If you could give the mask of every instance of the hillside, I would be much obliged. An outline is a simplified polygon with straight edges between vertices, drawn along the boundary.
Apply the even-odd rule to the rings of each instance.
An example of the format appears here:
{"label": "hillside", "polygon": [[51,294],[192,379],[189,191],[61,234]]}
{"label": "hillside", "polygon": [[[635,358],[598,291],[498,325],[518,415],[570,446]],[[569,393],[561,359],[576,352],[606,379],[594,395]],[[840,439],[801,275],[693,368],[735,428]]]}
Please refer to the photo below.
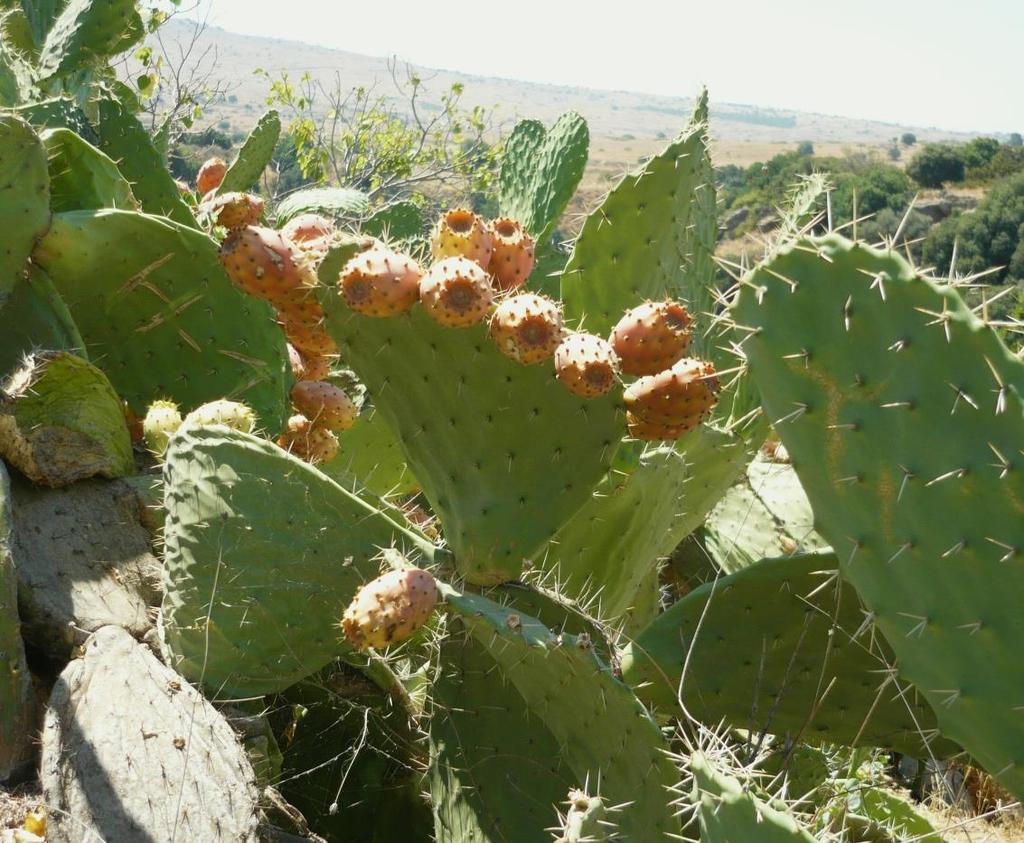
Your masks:
{"label": "hillside", "polygon": [[[638,93],[539,84],[498,78],[474,76],[450,70],[415,68],[426,82],[425,108],[431,108],[431,99],[457,81],[465,85],[464,103],[498,108],[499,119],[510,123],[523,115],[550,121],[566,110],[577,110],[587,118],[593,136],[622,142],[652,140],[673,136],[685,122],[693,108],[692,92],[679,92],[690,96],[666,97]],[[317,80],[329,85],[338,78],[345,89],[363,85],[389,97],[394,90],[387,59],[278,39],[240,35],[210,26],[201,36],[192,54],[199,55],[209,49],[209,62],[215,61],[214,77],[227,83],[231,98],[216,105],[210,116],[229,121],[234,129],[248,129],[262,109],[267,90],[266,80],[254,74],[258,67],[277,75],[284,71],[297,78],[307,71]],[[711,130],[716,143],[767,146],[767,153],[746,160],[757,160],[779,151],[771,146],[808,140],[825,144],[879,146],[908,130],[923,140],[966,140],[970,135],[934,128],[907,126],[828,115],[773,109],[769,107],[716,102],[712,91]],[[161,32],[165,43],[176,54],[178,44],[191,40],[194,23],[179,19],[170,21]],[[651,151],[642,145],[630,159]]]}

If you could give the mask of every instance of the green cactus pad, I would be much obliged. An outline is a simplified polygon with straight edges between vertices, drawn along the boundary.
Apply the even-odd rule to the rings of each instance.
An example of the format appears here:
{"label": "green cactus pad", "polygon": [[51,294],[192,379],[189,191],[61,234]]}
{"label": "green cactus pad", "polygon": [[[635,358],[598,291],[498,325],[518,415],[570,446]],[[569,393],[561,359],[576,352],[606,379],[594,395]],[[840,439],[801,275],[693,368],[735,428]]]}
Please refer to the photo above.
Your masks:
{"label": "green cactus pad", "polygon": [[0,231],[4,232],[0,250],[0,307],[5,301],[25,266],[35,241],[46,231],[50,219],[49,202],[49,184],[46,153],[39,139],[27,123],[11,115],[0,115]]}
{"label": "green cactus pad", "polygon": [[282,227],[293,218],[302,214],[311,212],[322,213],[335,218],[348,219],[357,219],[365,216],[369,207],[369,201],[366,195],[360,191],[348,188],[311,188],[292,193],[280,202],[275,210],[274,215],[277,227]]}
{"label": "green cactus pad", "polygon": [[615,829],[617,824],[612,820],[612,815],[607,809],[606,800],[588,795],[583,791],[573,789],[569,794],[568,804],[560,830],[561,834],[554,843],[600,843],[620,839]]}
{"label": "green cactus pad", "polygon": [[236,157],[229,167],[218,189],[218,193],[241,192],[247,191],[257,184],[270,161],[281,130],[280,118],[277,111],[271,110],[263,114],[244,142]]}
{"label": "green cactus pad", "polygon": [[500,215],[517,219],[539,244],[547,241],[581,180],[588,156],[589,132],[585,119],[577,113],[568,112],[561,115],[549,130],[537,120],[525,120],[518,123],[506,142],[499,181],[500,197],[499,203]]}
{"label": "green cactus pad", "polygon": [[49,273],[84,336],[91,359],[105,370],[118,391],[140,417],[153,399],[168,398],[188,410],[220,397],[243,401],[255,411],[264,427],[276,432],[288,410],[286,390],[291,374],[283,335],[274,323],[270,306],[245,295],[231,284],[218,261],[217,244],[204,234],[157,217],[115,210],[69,212],[55,216],[51,229],[38,246],[33,258]]}
{"label": "green cactus pad", "polygon": [[755,458],[749,465],[745,476],[715,505],[705,524],[705,547],[718,566],[726,573],[733,573],[761,559],[827,549],[828,545],[815,531],[813,511],[791,465],[774,463],[762,458]]}
{"label": "green cactus pad", "polygon": [[542,720],[533,716],[526,701],[509,684],[484,646],[468,633],[448,635],[441,642],[438,675],[432,686],[433,709],[430,724],[431,767],[430,780],[435,819],[435,833],[438,843],[513,843],[544,840],[544,830],[553,823],[555,805],[575,783],[572,771],[562,759],[558,740]]}
{"label": "green cactus pad", "polygon": [[411,493],[418,489],[418,484],[406,464],[401,448],[392,431],[376,410],[372,408],[368,411],[364,410],[352,428],[339,434],[339,453],[335,459],[320,468],[323,472],[344,485],[343,478],[354,480],[377,496],[386,497]]}
{"label": "green cactus pad", "polygon": [[734,318],[755,331],[744,344],[752,375],[818,517],[820,531],[835,547],[844,571],[898,657],[901,671],[935,707],[943,734],[958,742],[1015,794],[1024,796],[1024,661],[1024,620],[1019,599],[1024,590],[1024,475],[1019,454],[1024,435],[1024,366],[968,308],[954,289],[920,277],[899,255],[862,246],[833,235],[796,242],[750,276],[736,304]]}
{"label": "green cactus pad", "polygon": [[143,211],[150,214],[165,216],[182,225],[196,229],[198,225],[188,205],[184,200],[162,157],[156,149],[149,134],[134,115],[115,96],[105,95],[96,102],[98,118],[95,124],[99,148],[115,162],[120,171],[131,184],[132,190]]}
{"label": "green cactus pad", "polygon": [[25,105],[13,110],[18,117],[30,123],[39,130],[51,128],[67,128],[79,135],[89,142],[96,143],[97,137],[85,115],[71,98],[57,97]]}
{"label": "green cactus pad", "polygon": [[0,460],[0,781],[6,781],[19,769],[31,764],[35,714],[31,677],[27,665],[20,627],[17,600],[17,582],[11,550],[13,518],[11,508],[10,481],[5,465]]}
{"label": "green cactus pad", "polygon": [[424,222],[422,212],[416,204],[410,201],[397,201],[373,212],[360,226],[360,231],[370,236],[384,239],[401,247],[423,236],[424,232]]}
{"label": "green cactus pad", "polygon": [[[625,839],[656,840],[679,831],[679,823],[669,803],[678,772],[667,756],[668,742],[644,708],[595,653],[591,641],[568,633],[556,635],[534,618],[511,610],[477,594],[461,593],[442,584],[441,589],[448,608],[493,663],[484,675],[498,687],[506,683],[504,698],[510,698],[504,726],[493,728],[517,737],[523,748],[517,753],[537,758],[529,742],[533,729],[548,731],[560,749],[556,756],[564,766],[553,775],[538,770],[534,784],[550,788],[563,777],[561,789],[552,793],[530,790],[534,797],[520,801],[553,805],[565,799],[564,769],[571,770],[574,786],[600,782],[602,796],[611,804],[631,803],[615,816]],[[536,840],[537,829],[523,828],[521,840]],[[531,722],[524,730],[520,705],[525,707]],[[537,767],[534,759],[520,772],[524,777]],[[525,778],[523,787],[529,787],[532,780]]]}
{"label": "green cactus pad", "polygon": [[134,0],[68,0],[61,13],[48,29],[39,60],[39,71],[42,78],[60,74],[66,75],[126,50],[144,35],[144,28]]}
{"label": "green cactus pad", "polygon": [[[706,124],[697,118],[682,135],[644,165],[638,173],[627,175],[606,197],[600,207],[586,219],[561,278],[561,292],[567,320],[597,334],[607,335],[626,310],[646,300],[668,296],[684,300],[695,315],[711,310],[710,285],[714,279],[713,253],[717,226],[714,180],[707,153]],[[713,358],[702,335],[696,331],[692,348],[694,355]]]}
{"label": "green cactus pad", "polygon": [[[887,683],[887,665],[894,664],[890,649],[861,630],[864,616],[853,590],[839,581],[833,554],[811,554],[763,561],[690,592],[661,615],[627,647],[622,660],[622,677],[646,703],[674,710],[684,665],[690,659],[682,690],[684,704],[691,715],[711,724],[724,720],[734,727],[797,737],[803,741],[884,746],[922,758],[924,739],[934,737],[935,719],[927,703],[910,689],[901,697],[897,685]],[[947,740],[935,739],[929,745],[933,754],[957,751]]]}
{"label": "green cactus pad", "polygon": [[47,153],[50,179],[50,202],[53,213],[106,207],[134,211],[137,206],[130,186],[111,159],[71,130],[60,128],[43,131],[41,137]]}
{"label": "green cactus pad", "polygon": [[181,428],[171,439],[165,458],[165,593],[163,615],[166,643],[181,674],[223,695],[251,696],[280,691],[325,665],[345,647],[338,622],[359,585],[379,574],[378,552],[395,544],[431,562],[434,548],[415,533],[367,505],[315,469],[265,440],[220,426]]}
{"label": "green cactus pad", "polygon": [[121,402],[106,376],[90,363],[67,352],[55,351],[32,355],[5,381],[0,406],[0,456],[34,482],[51,487],[63,486],[90,476],[119,477],[134,472],[131,443]]}
{"label": "green cactus pad", "polygon": [[349,310],[329,278],[320,277],[330,287],[321,291],[327,329],[338,343],[342,357],[365,383],[379,413],[397,434],[413,473],[442,523],[460,573],[476,583],[491,584],[517,578],[524,564],[584,502],[608,469],[625,426],[612,395],[589,401],[572,395],[557,381],[550,365],[522,366],[499,352],[483,325],[457,330],[437,325],[418,307],[403,316],[374,319]]}
{"label": "green cactus pad", "polygon": [[[630,473],[610,471],[595,494],[560,529],[535,560],[535,564],[559,583],[559,590],[577,600],[586,601],[592,597],[600,602],[599,616],[607,620],[636,615],[637,600],[650,575],[683,538],[701,524],[709,510],[729,487],[748,459],[747,449],[739,440],[704,425],[679,443],[682,453],[670,447],[653,448],[641,454],[636,468]],[[657,605],[647,600],[647,611],[656,611]]]}
{"label": "green cactus pad", "polygon": [[699,806],[700,840],[704,843],[737,843],[756,840],[760,843],[817,843],[816,839],[790,814],[759,799],[749,785],[720,771],[706,755],[698,752],[690,755],[689,768],[693,775],[692,801]]}
{"label": "green cactus pad", "polygon": [[3,308],[4,331],[0,333],[0,379],[9,374],[25,355],[39,349],[70,351],[83,358],[87,357],[84,342],[66,306],[48,277],[37,267],[32,266],[30,271],[18,279],[10,296]]}

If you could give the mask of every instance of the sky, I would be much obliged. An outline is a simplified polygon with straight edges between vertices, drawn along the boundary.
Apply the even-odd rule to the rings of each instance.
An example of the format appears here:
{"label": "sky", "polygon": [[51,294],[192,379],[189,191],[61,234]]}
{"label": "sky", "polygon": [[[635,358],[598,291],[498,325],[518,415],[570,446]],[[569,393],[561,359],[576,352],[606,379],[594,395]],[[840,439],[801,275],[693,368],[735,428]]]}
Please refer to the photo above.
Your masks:
{"label": "sky", "polygon": [[427,67],[537,82],[690,97],[705,83],[713,100],[965,131],[994,132],[1024,131],[1024,92],[1021,87],[1024,0],[703,0],[632,0],[610,3],[545,0],[433,2],[398,0],[196,0],[211,24],[238,33],[289,39],[376,56],[392,56]]}

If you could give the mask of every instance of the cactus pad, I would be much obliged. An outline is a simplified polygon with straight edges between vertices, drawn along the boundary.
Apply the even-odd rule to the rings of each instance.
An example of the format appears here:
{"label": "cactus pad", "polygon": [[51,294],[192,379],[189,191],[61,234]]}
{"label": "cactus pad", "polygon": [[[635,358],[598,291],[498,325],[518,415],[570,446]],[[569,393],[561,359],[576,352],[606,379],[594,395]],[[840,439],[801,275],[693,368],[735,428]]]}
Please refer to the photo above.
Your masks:
{"label": "cactus pad", "polygon": [[694,779],[692,801],[699,806],[700,840],[704,843],[736,843],[755,840],[761,843],[817,843],[816,839],[794,819],[792,815],[761,800],[747,784],[722,772],[702,753],[694,753],[689,760],[689,767]]}
{"label": "cactus pad", "polygon": [[171,398],[185,410],[224,397],[245,401],[256,412],[265,427],[277,430],[285,415],[289,366],[283,335],[274,323],[270,307],[235,290],[218,263],[217,243],[201,233],[157,217],[122,211],[102,210],[72,212],[55,216],[53,225],[34,253],[36,261],[48,272],[77,322],[92,359],[106,371],[118,392],[141,417],[152,399]]}
{"label": "cactus pad", "polygon": [[118,477],[133,473],[134,465],[130,439],[121,402],[106,376],[90,363],[68,352],[40,352],[26,358],[21,366],[4,382],[0,410],[0,455],[35,483],[55,487],[63,486],[90,476]]}
{"label": "cactus pad", "polygon": [[218,194],[247,191],[257,184],[270,161],[281,130],[280,118],[276,110],[271,110],[263,114],[244,142],[236,157],[229,167],[218,188]]}
{"label": "cactus pad", "polygon": [[166,592],[163,611],[166,639],[177,669],[191,680],[230,694],[253,695],[279,691],[323,666],[344,648],[338,622],[359,586],[379,573],[378,552],[398,541],[430,562],[434,549],[425,540],[353,496],[311,466],[292,457],[267,441],[222,427],[185,427],[172,436],[165,458],[165,498]]}
{"label": "cactus pad", "polygon": [[595,485],[607,471],[622,433],[613,395],[589,401],[566,392],[548,366],[524,366],[505,358],[480,325],[456,330],[439,326],[417,307],[407,315],[390,318],[370,318],[350,311],[333,288],[321,295],[329,331],[338,343],[343,357],[365,383],[379,413],[397,433],[411,469],[443,523],[460,572],[473,581],[491,584],[517,578],[524,561],[552,536],[563,521],[587,501]]}
{"label": "cactus pad", "polygon": [[960,744],[1015,794],[1024,796],[1024,665],[1020,658],[1024,635],[1020,598],[1024,588],[1024,475],[1019,454],[1024,435],[1024,366],[964,303],[955,290],[919,276],[897,253],[875,250],[834,235],[795,242],[748,278],[734,309],[735,319],[754,330],[744,344],[753,377],[818,517],[821,532],[835,547],[844,571],[896,654],[902,672],[934,706],[943,733]]}
{"label": "cactus pad", "polygon": [[[528,742],[532,728],[547,730],[561,750],[555,755],[573,775],[575,786],[601,781],[601,795],[612,804],[631,803],[615,817],[626,839],[656,840],[679,831],[679,824],[670,806],[668,789],[676,782],[676,770],[666,754],[667,744],[659,728],[640,703],[597,656],[588,637],[554,633],[534,618],[513,611],[479,595],[463,593],[441,586],[449,609],[494,665],[484,673],[492,684],[507,683],[506,696],[519,695],[508,711],[513,715],[500,730],[518,737],[524,746],[520,752],[537,758]],[[564,785],[552,795],[538,793],[531,802],[547,802],[548,807],[564,799],[566,789]],[[524,730],[514,719],[522,714],[521,704],[530,714],[531,726]],[[565,774],[560,770],[551,775],[540,773],[551,788]],[[537,763],[531,760],[522,774],[532,776]],[[523,829],[524,836],[533,830]]]}
{"label": "cactus pad", "polygon": [[588,158],[589,134],[587,123],[578,113],[566,112],[548,130],[539,121],[525,120],[518,123],[506,142],[500,176],[500,194],[499,207],[502,215],[519,221],[539,244],[548,239],[581,179]]}
{"label": "cactus pad", "polygon": [[[627,647],[622,664],[624,680],[649,704],[675,709],[681,678],[683,703],[694,717],[713,724],[724,718],[734,727],[801,737],[804,741],[885,746],[921,757],[925,741],[934,739],[935,719],[925,701],[890,674],[891,651],[862,628],[864,617],[853,591],[839,581],[833,554],[811,554],[763,561],[694,590],[663,613]],[[956,751],[948,741],[933,740],[930,751],[937,753]],[[681,675],[688,658],[687,676]]]}
{"label": "cactus pad", "polygon": [[[567,322],[595,333],[607,334],[627,310],[648,298],[681,298],[695,317],[711,309],[708,285],[714,281],[713,253],[717,224],[713,175],[707,155],[705,122],[696,119],[682,135],[644,165],[638,173],[627,175],[606,197],[600,207],[586,219],[561,278],[561,289]],[[691,354],[700,357],[708,356],[699,332],[695,332]]]}
{"label": "cactus pad", "polygon": [[0,229],[3,233],[3,241],[0,247],[0,307],[5,301],[24,267],[35,242],[46,230],[50,220],[49,201],[49,182],[45,149],[29,125],[16,117],[0,114]]}
{"label": "cactus pad", "polygon": [[47,152],[50,178],[51,209],[55,212],[100,208],[118,208],[124,210],[135,210],[136,202],[130,186],[111,159],[98,149],[68,129],[51,129],[42,133],[42,140]]}

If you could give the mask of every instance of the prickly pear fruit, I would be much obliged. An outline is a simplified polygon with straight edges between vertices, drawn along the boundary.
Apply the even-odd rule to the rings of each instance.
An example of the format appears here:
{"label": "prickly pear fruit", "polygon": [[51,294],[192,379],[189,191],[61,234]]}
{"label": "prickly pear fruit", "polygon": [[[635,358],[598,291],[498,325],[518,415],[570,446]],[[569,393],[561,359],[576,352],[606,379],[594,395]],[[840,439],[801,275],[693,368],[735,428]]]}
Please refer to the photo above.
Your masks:
{"label": "prickly pear fruit", "polygon": [[256,419],[252,410],[245,404],[224,399],[220,399],[200,406],[188,414],[183,421],[183,425],[223,425],[245,433],[252,433],[256,425]]}
{"label": "prickly pear fruit", "polygon": [[520,223],[510,218],[502,218],[492,221],[491,226],[493,234],[492,243],[493,251],[486,270],[493,276],[495,288],[505,291],[516,289],[524,283],[532,271],[535,261],[535,242],[523,229]]}
{"label": "prickly pear fruit", "polygon": [[492,257],[492,233],[487,223],[471,211],[464,209],[454,209],[447,212],[440,217],[434,228],[431,241],[431,254],[436,262],[448,257],[459,256],[465,257],[475,262],[486,270]]}
{"label": "prickly pear fruit", "polygon": [[407,310],[417,301],[419,294],[419,283],[422,273],[416,262],[409,257],[395,252],[383,246],[377,246],[354,256],[344,267],[339,277],[339,288],[348,305],[354,310],[365,315],[380,317],[392,316]]}
{"label": "prickly pear fruit", "polygon": [[314,286],[316,282],[315,274],[310,266],[305,262],[296,246],[271,229],[251,226],[232,231],[222,244],[220,250],[220,260],[231,280],[246,293],[273,303],[278,300],[287,300],[288,294],[300,288]]}
{"label": "prickly pear fruit", "polygon": [[[338,349],[333,339],[321,325],[310,325],[300,321],[292,322],[286,314],[280,314],[280,323],[287,339],[302,355],[308,366],[309,358],[318,357],[332,357],[337,355]],[[307,372],[307,380],[315,380],[319,378],[309,377]]]}
{"label": "prickly pear fruit", "polygon": [[290,417],[285,430],[278,439],[277,444],[297,457],[313,464],[327,463],[336,456],[339,448],[338,440],[334,433],[324,427],[316,425],[303,415],[297,414]]}
{"label": "prickly pear fruit", "polygon": [[282,236],[300,246],[310,242],[319,240],[332,234],[335,230],[335,225],[333,221],[323,216],[314,213],[300,214],[288,222],[281,231]]}
{"label": "prickly pear fruit", "polygon": [[684,357],[689,348],[692,334],[691,326],[692,320],[685,306],[677,302],[666,301],[662,302],[647,302],[628,311],[613,328],[610,338],[611,343],[620,360],[623,372],[635,375],[654,375],[667,369]]}
{"label": "prickly pear fruit", "polygon": [[529,293],[523,293],[511,297],[500,303],[491,317],[489,325],[491,335],[502,352],[520,363],[531,364],[540,362],[551,357],[562,340],[562,316],[558,305],[547,297]]}
{"label": "prickly pear fruit", "polygon": [[626,411],[628,434],[632,439],[651,441],[673,441],[678,439],[690,430],[697,426],[700,420],[696,417],[681,425],[668,425],[643,421],[631,412]]}
{"label": "prickly pear fruit", "polygon": [[655,375],[642,377],[628,387],[624,394],[626,408],[640,420],[657,425],[695,427],[715,405],[719,388],[718,379],[711,362],[684,357],[668,369]]}
{"label": "prickly pear fruit", "polygon": [[554,360],[556,375],[571,392],[582,397],[594,397],[607,393],[616,383],[617,361],[616,356],[610,344],[602,338],[588,333],[573,333],[564,338],[555,351]]}
{"label": "prickly pear fruit", "polygon": [[256,226],[262,218],[265,206],[264,200],[256,195],[238,192],[232,192],[221,195],[214,196],[211,201],[205,204],[202,210],[206,211],[216,224],[231,230],[243,228],[247,226]]}
{"label": "prickly pear fruit", "polygon": [[421,303],[428,315],[440,324],[451,327],[465,327],[483,321],[493,300],[494,291],[487,273],[476,263],[464,257],[450,257],[435,263],[419,283],[419,295]]}
{"label": "prickly pear fruit", "polygon": [[405,640],[428,620],[437,602],[437,585],[431,573],[420,569],[408,569],[388,572],[366,584],[357,593],[343,615],[341,625],[347,639],[356,649],[381,648]]}
{"label": "prickly pear fruit", "polygon": [[200,168],[197,175],[197,193],[204,197],[211,191],[219,187],[223,180],[228,168],[227,162],[218,157],[214,157],[207,160]]}
{"label": "prickly pear fruit", "polygon": [[330,376],[332,367],[337,357],[335,354],[325,354],[321,355],[311,354],[307,354],[299,351],[303,374],[302,380],[318,381],[323,380]]}
{"label": "prickly pear fruit", "polygon": [[358,414],[358,408],[354,401],[340,388],[327,382],[306,380],[297,382],[293,387],[291,393],[292,402],[296,410],[311,421],[314,425],[336,431],[348,430],[354,423]]}
{"label": "prickly pear fruit", "polygon": [[178,406],[174,402],[163,400],[157,400],[149,405],[143,424],[143,434],[148,449],[156,455],[162,455],[166,449],[170,436],[182,425],[183,421]]}

